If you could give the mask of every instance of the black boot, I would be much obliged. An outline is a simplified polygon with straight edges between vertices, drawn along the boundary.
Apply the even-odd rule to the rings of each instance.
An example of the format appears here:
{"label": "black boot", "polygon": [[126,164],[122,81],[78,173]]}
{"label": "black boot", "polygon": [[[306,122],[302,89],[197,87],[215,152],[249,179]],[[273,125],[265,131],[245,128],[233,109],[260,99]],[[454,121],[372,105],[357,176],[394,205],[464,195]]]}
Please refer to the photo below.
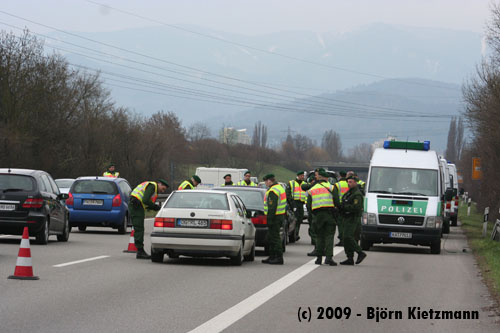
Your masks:
{"label": "black boot", "polygon": [[332,266],[337,266],[337,263],[334,261],[332,256],[327,256],[325,259],[324,265],[325,264]]}
{"label": "black boot", "polygon": [[283,265],[284,263],[283,257],[281,256],[276,256],[272,258],[271,258],[268,263],[272,265]]}
{"label": "black boot", "polygon": [[341,265],[354,265],[354,261],[353,258],[348,258],[344,261],[340,262]]}
{"label": "black boot", "polygon": [[274,256],[270,256],[267,258],[262,260],[261,262],[267,264],[274,258]]}
{"label": "black boot", "polygon": [[356,264],[360,264],[366,257],[368,255],[364,252],[360,252],[357,257]]}
{"label": "black boot", "polygon": [[315,262],[315,264],[320,265],[322,264],[322,256],[317,256],[317,258]]}
{"label": "black boot", "polygon": [[136,255],[136,259],[151,259],[151,256],[145,252],[143,248],[139,248],[141,249],[138,249]]}
{"label": "black boot", "polygon": [[318,254],[316,250],[316,248],[311,252],[307,253],[307,256],[318,256]]}

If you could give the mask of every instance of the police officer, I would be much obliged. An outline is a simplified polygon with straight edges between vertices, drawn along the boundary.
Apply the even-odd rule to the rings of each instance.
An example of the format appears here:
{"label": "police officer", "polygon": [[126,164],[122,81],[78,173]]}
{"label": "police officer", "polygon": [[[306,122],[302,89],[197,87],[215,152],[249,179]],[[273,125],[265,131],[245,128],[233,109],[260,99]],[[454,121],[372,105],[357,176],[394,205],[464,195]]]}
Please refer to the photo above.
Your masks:
{"label": "police officer", "polygon": [[367,255],[362,250],[355,240],[355,232],[362,215],[363,209],[363,196],[359,190],[357,182],[354,176],[349,176],[347,180],[349,188],[348,192],[343,195],[340,212],[343,217],[344,225],[344,248],[347,258],[347,259],[339,264],[344,265],[354,265],[353,257],[355,252],[358,254],[356,264],[360,264]]}
{"label": "police officer", "polygon": [[293,210],[296,218],[295,239],[297,242],[300,238],[299,233],[301,224],[303,220],[304,214],[304,205],[307,196],[305,191],[300,187],[304,181],[304,171],[300,171],[295,175],[297,175],[296,179],[289,181],[289,186],[286,188],[287,200],[290,206]]}
{"label": "police officer", "polygon": [[[315,247],[311,252],[307,253],[307,256],[317,256],[316,245],[316,233],[312,211],[311,202],[312,204],[311,197],[307,195],[306,203],[306,207],[308,212],[308,222],[309,224],[308,233],[311,239],[311,244]],[[319,168],[314,170],[314,172],[309,174],[307,182],[303,182],[301,186],[302,190],[306,192],[310,189],[316,184],[318,177],[318,172],[325,169]]]}
{"label": "police officer", "polygon": [[251,180],[251,172],[247,170],[244,174],[244,179],[238,182],[237,185],[240,186],[257,186],[257,184],[252,181]]}
{"label": "police officer", "polygon": [[225,183],[220,186],[232,186],[234,185],[232,181],[232,177],[231,174],[226,174],[223,178],[225,182]]}
{"label": "police officer", "polygon": [[119,172],[115,170],[116,166],[114,163],[110,163],[108,166],[107,172],[106,170],[103,174],[104,177],[118,178],[119,176]]}
{"label": "police officer", "polygon": [[[339,194],[339,198],[340,202],[342,200],[342,196],[348,191],[348,185],[346,179],[346,171],[341,171],[339,172],[340,178],[339,180],[335,185],[337,188]],[[335,246],[343,246],[343,220],[342,216],[338,216],[337,221],[337,227],[338,233],[337,237],[339,241]]]}
{"label": "police officer", "polygon": [[178,188],[178,190],[186,190],[193,189],[198,186],[201,182],[201,180],[197,175],[193,175],[189,180],[186,180],[182,182]]}
{"label": "police officer", "polygon": [[155,202],[159,193],[164,193],[169,186],[167,182],[161,178],[156,182],[150,181],[146,181],[140,184],[131,192],[129,209],[132,222],[134,229],[134,242],[137,249],[136,259],[149,259],[152,257],[146,253],[144,249],[144,226],[145,210],[147,209],[156,211],[160,210],[160,206]]}
{"label": "police officer", "polygon": [[280,237],[280,229],[283,225],[286,209],[286,191],[281,185],[276,182],[274,174],[267,174],[263,178],[268,188],[269,188],[264,197],[264,211],[267,218],[268,231],[267,238],[269,250],[269,257],[262,260],[262,263],[282,265],[284,263],[283,256],[283,249]]}
{"label": "police officer", "polygon": [[316,244],[316,254],[317,258],[315,264],[322,265],[322,256],[326,257],[324,263],[333,266],[337,265],[333,259],[333,242],[335,230],[335,224],[334,213],[335,207],[339,206],[338,192],[335,186],[334,186],[328,182],[328,175],[324,170],[318,171],[318,181],[312,188],[308,190],[308,194],[311,198],[311,202],[313,218],[313,222],[315,226],[317,235]]}

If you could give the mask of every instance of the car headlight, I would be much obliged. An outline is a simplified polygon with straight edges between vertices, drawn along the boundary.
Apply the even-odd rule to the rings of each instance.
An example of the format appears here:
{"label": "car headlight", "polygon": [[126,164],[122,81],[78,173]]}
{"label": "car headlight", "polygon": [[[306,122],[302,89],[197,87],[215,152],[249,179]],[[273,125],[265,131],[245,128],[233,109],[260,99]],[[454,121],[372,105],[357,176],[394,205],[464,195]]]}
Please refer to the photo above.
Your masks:
{"label": "car headlight", "polygon": [[438,229],[441,228],[443,220],[441,216],[429,216],[428,218],[427,216],[426,227],[429,228],[434,228]]}
{"label": "car headlight", "polygon": [[364,212],[362,216],[362,223],[366,225],[367,224],[376,224],[376,214],[372,213],[368,213]]}

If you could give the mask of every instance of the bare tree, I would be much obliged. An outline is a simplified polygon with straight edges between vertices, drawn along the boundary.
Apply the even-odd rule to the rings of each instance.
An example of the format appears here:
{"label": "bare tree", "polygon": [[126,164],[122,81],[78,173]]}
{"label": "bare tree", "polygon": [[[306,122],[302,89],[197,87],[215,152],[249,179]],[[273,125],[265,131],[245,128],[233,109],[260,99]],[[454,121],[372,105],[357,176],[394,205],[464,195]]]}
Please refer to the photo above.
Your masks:
{"label": "bare tree", "polygon": [[329,130],[324,133],[322,140],[321,146],[330,156],[332,160],[336,161],[342,159],[342,145],[340,135],[336,132],[332,130]]}
{"label": "bare tree", "polygon": [[211,136],[211,132],[209,128],[204,123],[198,122],[190,126],[187,132],[188,139],[193,142],[210,138]]}

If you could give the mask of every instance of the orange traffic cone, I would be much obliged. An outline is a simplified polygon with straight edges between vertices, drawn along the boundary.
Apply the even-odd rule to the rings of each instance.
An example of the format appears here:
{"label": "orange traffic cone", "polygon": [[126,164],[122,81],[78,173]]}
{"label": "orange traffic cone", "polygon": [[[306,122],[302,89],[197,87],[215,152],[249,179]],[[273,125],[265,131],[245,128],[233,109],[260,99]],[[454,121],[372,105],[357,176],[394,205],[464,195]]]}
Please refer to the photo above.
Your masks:
{"label": "orange traffic cone", "polygon": [[18,255],[16,266],[15,270],[14,275],[9,276],[8,279],[34,280],[38,280],[39,278],[38,276],[34,276],[33,273],[31,255],[30,248],[28,227],[24,227],[23,234]]}
{"label": "orange traffic cone", "polygon": [[133,228],[130,235],[130,237],[128,247],[128,249],[123,251],[125,253],[137,253],[137,249],[135,245],[134,238],[134,234],[135,230]]}

